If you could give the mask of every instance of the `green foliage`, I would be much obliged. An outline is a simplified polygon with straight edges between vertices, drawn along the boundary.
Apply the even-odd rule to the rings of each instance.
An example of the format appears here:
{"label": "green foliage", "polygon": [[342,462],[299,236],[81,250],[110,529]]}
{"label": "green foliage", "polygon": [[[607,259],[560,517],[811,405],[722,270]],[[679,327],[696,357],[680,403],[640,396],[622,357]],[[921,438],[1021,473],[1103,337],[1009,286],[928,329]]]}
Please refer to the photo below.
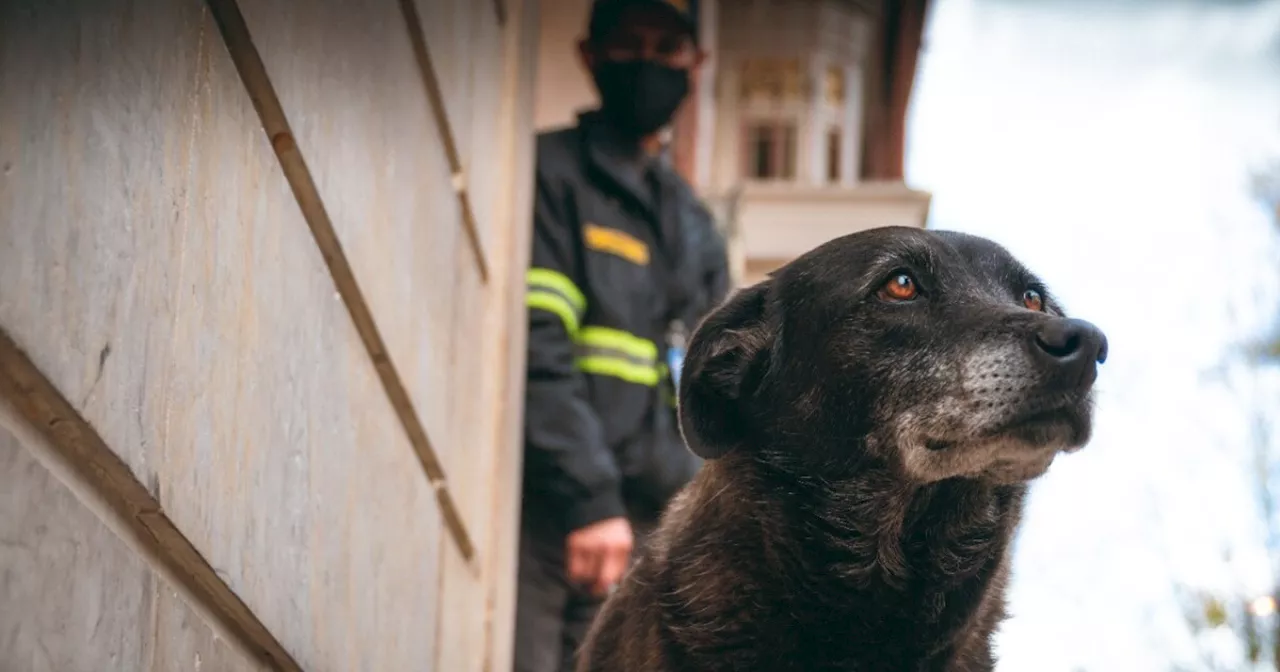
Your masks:
{"label": "green foliage", "polygon": [[1205,625],[1210,628],[1215,628],[1227,625],[1228,621],[1228,617],[1226,608],[1222,601],[1216,597],[1212,596],[1207,596],[1203,598],[1203,612]]}

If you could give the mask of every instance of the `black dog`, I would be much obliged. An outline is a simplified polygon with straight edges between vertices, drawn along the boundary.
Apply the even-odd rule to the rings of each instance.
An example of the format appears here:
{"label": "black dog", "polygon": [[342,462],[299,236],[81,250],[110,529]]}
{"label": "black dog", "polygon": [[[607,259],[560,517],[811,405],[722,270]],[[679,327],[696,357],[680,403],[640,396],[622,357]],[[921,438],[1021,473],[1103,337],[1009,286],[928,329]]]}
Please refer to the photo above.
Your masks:
{"label": "black dog", "polygon": [[591,672],[991,670],[994,665],[990,639],[1003,615],[1011,543],[1029,481],[1045,472],[1056,455],[1084,446],[1091,432],[1091,389],[1107,346],[1103,333],[1086,322],[1068,319],[1038,280],[1001,247],[980,237],[884,227],[836,239],[797,259],[754,287],[742,290],[705,320],[692,340],[680,391],[681,425],[691,450],[711,461],[672,505],[645,551],[597,619],[579,660],[579,670]]}

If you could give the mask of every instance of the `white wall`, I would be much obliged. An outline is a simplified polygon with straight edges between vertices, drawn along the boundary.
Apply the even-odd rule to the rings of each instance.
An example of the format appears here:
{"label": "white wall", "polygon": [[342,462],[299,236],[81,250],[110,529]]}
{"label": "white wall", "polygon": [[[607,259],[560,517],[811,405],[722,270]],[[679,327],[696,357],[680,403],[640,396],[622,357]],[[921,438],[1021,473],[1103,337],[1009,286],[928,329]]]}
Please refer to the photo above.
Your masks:
{"label": "white wall", "polygon": [[834,238],[866,229],[887,226],[923,227],[929,203],[929,194],[910,189],[899,183],[864,183],[857,187],[804,187],[792,185],[751,185],[744,191],[740,205],[739,225],[746,259],[790,259]]}
{"label": "white wall", "polygon": [[551,0],[542,4],[541,8],[535,101],[535,127],[540,130],[573,124],[577,111],[593,107],[598,103],[592,82],[578,58],[578,43],[585,35],[591,0]]}
{"label": "white wall", "polygon": [[718,0],[703,0],[700,4],[700,46],[708,55],[700,74],[699,89],[697,93],[697,121],[695,145],[694,181],[699,188],[706,190],[713,184],[714,158],[717,124],[717,102],[716,98],[718,69],[718,19],[719,5]]}

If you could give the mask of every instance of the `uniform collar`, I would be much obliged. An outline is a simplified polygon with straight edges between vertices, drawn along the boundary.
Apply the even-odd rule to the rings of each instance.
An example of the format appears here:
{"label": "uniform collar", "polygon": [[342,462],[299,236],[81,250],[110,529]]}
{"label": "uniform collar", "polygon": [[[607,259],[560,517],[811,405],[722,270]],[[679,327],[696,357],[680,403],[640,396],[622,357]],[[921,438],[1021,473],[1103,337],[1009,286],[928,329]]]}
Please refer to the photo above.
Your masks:
{"label": "uniform collar", "polygon": [[578,121],[583,133],[586,157],[592,166],[602,175],[622,190],[652,217],[657,220],[657,205],[654,201],[653,191],[646,182],[646,174],[652,173],[661,185],[666,180],[660,158],[646,156],[635,141],[622,135],[604,119],[599,110],[579,114]]}

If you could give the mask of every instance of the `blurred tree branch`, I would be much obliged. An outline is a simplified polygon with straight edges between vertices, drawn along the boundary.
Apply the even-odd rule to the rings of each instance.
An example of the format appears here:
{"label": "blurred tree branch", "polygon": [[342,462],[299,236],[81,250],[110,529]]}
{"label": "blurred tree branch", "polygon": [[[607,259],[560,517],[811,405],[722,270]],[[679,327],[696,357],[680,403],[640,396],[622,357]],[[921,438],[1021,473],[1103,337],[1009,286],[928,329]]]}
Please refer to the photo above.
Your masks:
{"label": "blurred tree branch", "polygon": [[[1183,606],[1184,618],[1194,639],[1199,659],[1196,669],[1211,672],[1239,669],[1241,663],[1254,670],[1269,669],[1280,670],[1280,577],[1280,446],[1274,423],[1280,400],[1266,381],[1280,363],[1280,306],[1275,306],[1273,324],[1262,333],[1244,336],[1240,345],[1212,370],[1204,372],[1202,381],[1226,386],[1242,404],[1249,424],[1247,441],[1252,460],[1250,475],[1272,580],[1269,594],[1251,595],[1239,590],[1226,597],[1210,592],[1175,585],[1175,591]],[[1273,214],[1273,231],[1280,236],[1280,158],[1254,172],[1250,185],[1252,196]],[[1223,644],[1238,646],[1239,662],[1222,661]],[[1280,282],[1280,264],[1276,264],[1274,281]]]}
{"label": "blurred tree branch", "polygon": [[[1274,212],[1273,222],[1277,232],[1280,232],[1280,159],[1276,159],[1255,172],[1252,179],[1251,189],[1254,197]],[[1280,364],[1280,321],[1276,323],[1269,334],[1256,346],[1254,355],[1261,363]]]}

